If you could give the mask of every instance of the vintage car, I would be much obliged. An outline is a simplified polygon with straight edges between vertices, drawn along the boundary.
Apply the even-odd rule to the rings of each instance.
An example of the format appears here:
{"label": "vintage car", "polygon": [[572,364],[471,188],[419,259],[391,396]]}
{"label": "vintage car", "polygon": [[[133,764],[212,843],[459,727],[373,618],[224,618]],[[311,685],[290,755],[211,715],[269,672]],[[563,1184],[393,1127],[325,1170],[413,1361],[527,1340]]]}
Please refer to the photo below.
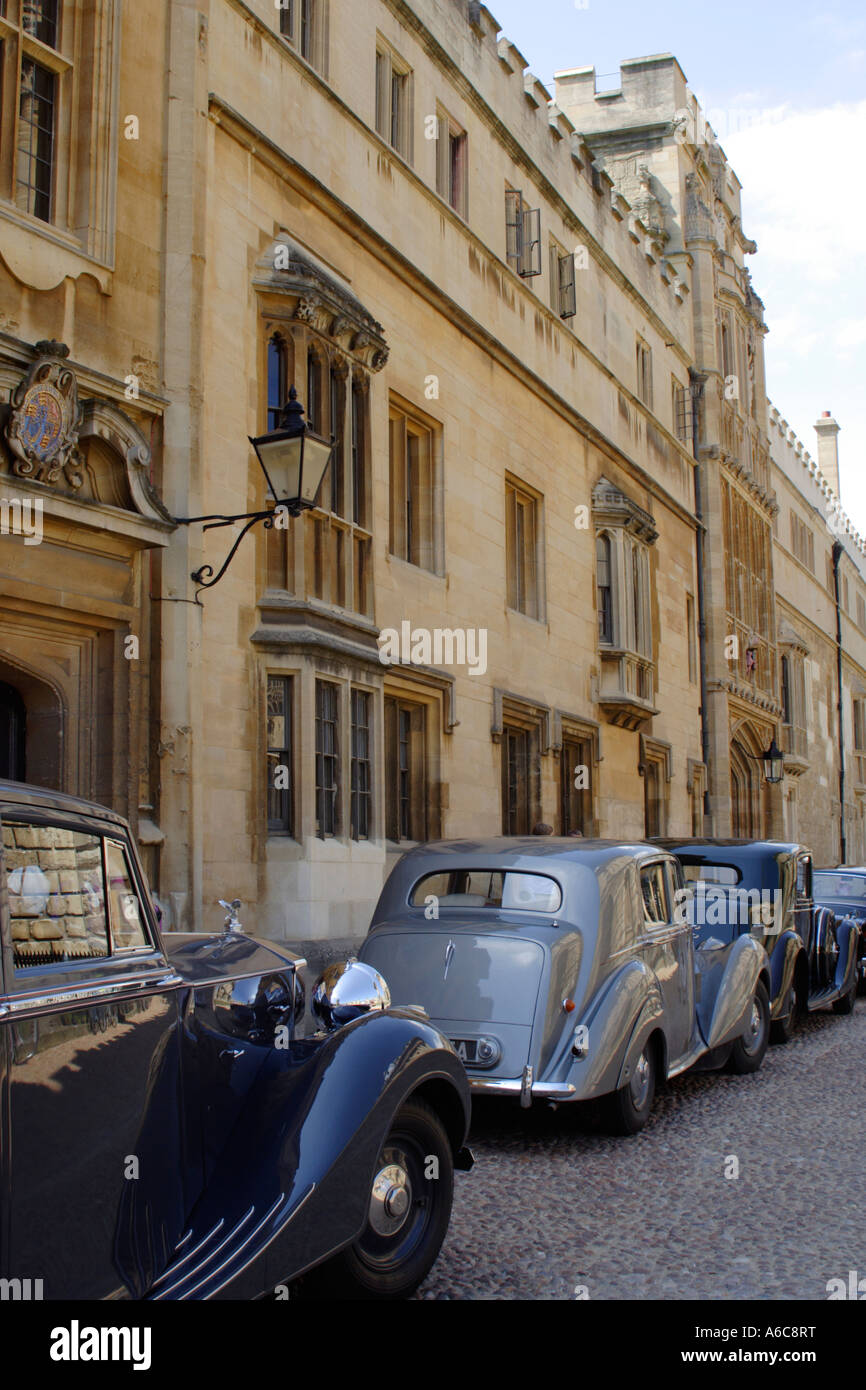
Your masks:
{"label": "vintage car", "polygon": [[451,1045],[418,1010],[392,1009],[382,977],[358,963],[333,966],[316,986],[313,1019],[304,1034],[305,996],[299,956],[249,937],[237,922],[238,902],[231,903],[224,935],[162,933],[128,825],[104,807],[6,781],[0,786],[0,1273],[13,1297],[179,1299],[287,1297],[298,1289],[356,1297],[405,1297],[423,1279],[437,1255],[451,1215],[453,1168],[472,1166],[464,1144],[471,1106],[466,1074]]}
{"label": "vintage car", "polygon": [[760,1066],[769,1039],[768,964],[763,948],[748,936],[693,948],[692,929],[679,907],[686,894],[677,859],[656,846],[570,839],[529,837],[430,843],[411,850],[397,862],[382,892],[359,958],[386,974],[396,1000],[422,1004],[465,1061],[473,1094],[518,1097],[525,1107],[537,1098],[556,1103],[602,1097],[610,1126],[620,1133],[635,1133],[648,1119],[656,1085],[696,1064],[752,1073]]}
{"label": "vintage car", "polygon": [[[831,1004],[835,1013],[850,1014],[857,993],[858,933],[852,924],[837,920],[833,912],[813,901],[811,850],[801,844],[727,839],[693,839],[682,841],[667,839],[657,841],[679,858],[686,881],[702,893],[705,921],[697,924],[699,932],[718,936],[726,930],[731,934],[746,932],[761,940],[771,960],[771,1041],[785,1043],[790,1039],[802,1014]],[[721,913],[718,906],[727,899],[731,910]],[[713,918],[722,916],[728,920],[723,924]]]}
{"label": "vintage car", "polygon": [[845,918],[855,922],[860,933],[859,950],[859,975],[861,993],[866,989],[866,866],[846,867],[815,869],[813,873],[813,892],[816,905],[829,909],[838,918]]}

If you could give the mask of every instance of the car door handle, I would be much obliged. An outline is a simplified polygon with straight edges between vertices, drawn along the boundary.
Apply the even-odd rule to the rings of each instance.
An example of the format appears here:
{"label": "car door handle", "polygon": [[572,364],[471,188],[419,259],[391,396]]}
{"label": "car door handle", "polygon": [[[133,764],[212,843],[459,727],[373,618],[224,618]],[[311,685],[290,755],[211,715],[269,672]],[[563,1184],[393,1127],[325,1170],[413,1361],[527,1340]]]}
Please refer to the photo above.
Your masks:
{"label": "car door handle", "polygon": [[244,1055],[244,1049],[232,1049],[226,1048],[220,1051],[219,1056],[221,1058],[228,1056],[235,1060]]}

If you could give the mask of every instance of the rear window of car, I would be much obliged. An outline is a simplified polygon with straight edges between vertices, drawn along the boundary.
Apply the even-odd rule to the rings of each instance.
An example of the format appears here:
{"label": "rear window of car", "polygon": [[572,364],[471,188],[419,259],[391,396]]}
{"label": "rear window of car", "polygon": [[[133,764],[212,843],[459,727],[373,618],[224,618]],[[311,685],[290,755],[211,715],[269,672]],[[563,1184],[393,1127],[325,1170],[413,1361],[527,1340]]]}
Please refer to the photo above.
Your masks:
{"label": "rear window of car", "polygon": [[840,899],[848,901],[863,901],[866,905],[866,875],[832,874],[815,873],[813,877],[813,894],[816,899]]}
{"label": "rear window of car", "polygon": [[716,863],[708,863],[704,861],[690,863],[681,861],[683,873],[686,883],[690,883],[700,881],[712,883],[723,886],[734,886],[741,881],[742,875],[738,868],[732,865]]}
{"label": "rear window of car", "polygon": [[[4,818],[2,828],[3,857],[9,908],[13,964],[15,972],[84,959],[103,959],[112,954],[149,946],[141,907],[123,845],[98,835],[58,825],[21,822]],[[106,874],[109,896],[106,903]]]}
{"label": "rear window of car", "polygon": [[553,913],[559,910],[562,902],[561,888],[556,881],[544,875],[509,871],[469,870],[464,869],[426,875],[415,886],[410,897],[410,905],[426,907],[435,902],[438,907],[487,908]]}

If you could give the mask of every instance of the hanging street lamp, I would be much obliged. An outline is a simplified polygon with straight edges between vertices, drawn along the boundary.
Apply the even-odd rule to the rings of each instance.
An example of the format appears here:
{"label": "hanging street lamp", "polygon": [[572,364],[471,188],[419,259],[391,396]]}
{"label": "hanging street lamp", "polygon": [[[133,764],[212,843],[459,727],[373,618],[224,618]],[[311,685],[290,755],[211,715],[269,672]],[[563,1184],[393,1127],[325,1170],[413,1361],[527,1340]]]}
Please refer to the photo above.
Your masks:
{"label": "hanging street lamp", "polygon": [[763,763],[765,780],[771,784],[778,784],[783,780],[784,770],[784,755],[776,744],[774,735],[769,747],[762,756],[761,760]]}
{"label": "hanging street lamp", "polygon": [[178,524],[204,523],[203,530],[215,529],[242,521],[246,523],[240,532],[219,571],[215,574],[212,565],[203,565],[190,576],[201,589],[214,587],[227,571],[236,552],[247,533],[257,522],[262,521],[266,529],[272,529],[281,513],[296,518],[304,511],[313,507],[336,441],[334,436],[329,442],[312,433],[304,419],[304,412],[293,385],[275,429],[250,440],[265,479],[267,490],[275,505],[260,511],[234,515],[214,514],[189,518],[177,518]]}

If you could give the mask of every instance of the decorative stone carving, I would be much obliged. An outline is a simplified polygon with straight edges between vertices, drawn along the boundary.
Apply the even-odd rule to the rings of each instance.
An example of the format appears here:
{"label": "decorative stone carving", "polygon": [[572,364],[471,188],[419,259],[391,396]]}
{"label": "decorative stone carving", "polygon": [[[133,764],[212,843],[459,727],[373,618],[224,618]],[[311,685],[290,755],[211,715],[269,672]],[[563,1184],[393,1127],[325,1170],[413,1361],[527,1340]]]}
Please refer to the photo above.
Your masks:
{"label": "decorative stone carving", "polygon": [[151,450],[148,441],[132,420],[111,402],[101,399],[90,399],[82,403],[80,437],[83,442],[92,437],[102,438],[124,463],[127,484],[134,509],[149,520],[174,524],[172,518],[153,487],[150,477]]}
{"label": "decorative stone carving", "polygon": [[356,297],[347,283],[335,272],[282,231],[256,263],[253,284],[259,293],[271,296],[278,295],[286,301],[286,314],[322,336],[332,345],[338,340],[342,348],[348,339],[348,350],[359,364],[374,372],[379,371],[387,361],[388,351],[383,328]]}
{"label": "decorative stone carving", "polygon": [[602,477],[597,481],[592,494],[592,508],[593,518],[597,526],[610,525],[622,527],[648,544],[654,543],[658,536],[652,515],[632,501],[621,492],[606,478]]}
{"label": "decorative stone carving", "polygon": [[62,477],[70,488],[78,490],[82,483],[81,462],[77,452],[81,417],[75,376],[67,364],[69,349],[65,344],[52,340],[41,340],[35,344],[36,358],[25,377],[14,390],[11,399],[11,411],[6,428],[6,439],[13,456],[13,472],[19,476],[53,485]]}
{"label": "decorative stone carving", "polygon": [[625,193],[635,213],[643,223],[653,240],[663,245],[669,238],[669,234],[665,228],[664,212],[660,201],[653,191],[653,177],[646,164],[639,164],[637,171],[637,184],[634,192],[625,189]]}
{"label": "decorative stone carving", "polygon": [[686,242],[697,239],[714,241],[714,218],[702,195],[703,191],[701,181],[697,174],[691,173],[686,174]]}
{"label": "decorative stone carving", "polygon": [[295,310],[295,318],[302,322],[310,324],[315,324],[318,318],[317,305],[312,299],[306,298],[300,299]]}

